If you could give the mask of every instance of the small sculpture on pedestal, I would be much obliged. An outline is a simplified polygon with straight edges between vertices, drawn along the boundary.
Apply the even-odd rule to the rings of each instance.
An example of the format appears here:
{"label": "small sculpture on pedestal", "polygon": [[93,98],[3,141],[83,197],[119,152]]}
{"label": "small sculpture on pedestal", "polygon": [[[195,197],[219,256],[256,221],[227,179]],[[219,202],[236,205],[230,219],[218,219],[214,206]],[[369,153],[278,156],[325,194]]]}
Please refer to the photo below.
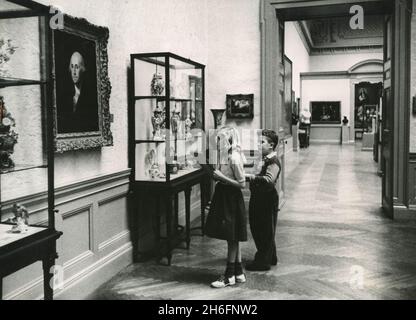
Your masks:
{"label": "small sculpture on pedestal", "polygon": [[23,233],[28,231],[29,225],[28,218],[29,220],[29,214],[27,209],[23,206],[18,203],[14,203],[12,211],[14,214],[14,218],[10,219],[10,223],[11,222],[15,224],[10,231],[10,232],[15,233]]}
{"label": "small sculpture on pedestal", "polygon": [[346,125],[350,122],[349,121],[347,117],[345,115],[342,121],[343,124]]}

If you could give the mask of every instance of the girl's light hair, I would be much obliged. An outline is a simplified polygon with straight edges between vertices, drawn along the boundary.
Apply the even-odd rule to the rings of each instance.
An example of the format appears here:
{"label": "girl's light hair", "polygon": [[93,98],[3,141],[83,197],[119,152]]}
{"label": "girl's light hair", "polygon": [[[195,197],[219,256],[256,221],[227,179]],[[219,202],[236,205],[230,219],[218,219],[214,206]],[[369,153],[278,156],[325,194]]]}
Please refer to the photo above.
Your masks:
{"label": "girl's light hair", "polygon": [[235,152],[239,153],[244,164],[246,160],[242,152],[241,153],[240,138],[239,131],[234,127],[225,126],[220,128],[217,134],[218,139],[219,138],[220,155],[220,160],[221,164],[228,164],[229,162],[228,157],[230,153]]}

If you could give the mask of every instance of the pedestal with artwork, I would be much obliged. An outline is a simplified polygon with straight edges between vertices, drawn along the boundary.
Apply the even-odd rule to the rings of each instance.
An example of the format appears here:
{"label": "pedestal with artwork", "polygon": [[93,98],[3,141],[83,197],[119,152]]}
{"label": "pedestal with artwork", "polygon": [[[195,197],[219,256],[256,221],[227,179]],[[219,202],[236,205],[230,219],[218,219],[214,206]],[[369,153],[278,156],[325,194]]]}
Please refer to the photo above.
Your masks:
{"label": "pedestal with artwork", "polygon": [[375,137],[374,133],[363,132],[362,147],[362,151],[367,151],[372,152],[374,147],[374,141]]}
{"label": "pedestal with artwork", "polygon": [[348,125],[342,125],[342,144],[349,144],[350,140],[350,126]]}

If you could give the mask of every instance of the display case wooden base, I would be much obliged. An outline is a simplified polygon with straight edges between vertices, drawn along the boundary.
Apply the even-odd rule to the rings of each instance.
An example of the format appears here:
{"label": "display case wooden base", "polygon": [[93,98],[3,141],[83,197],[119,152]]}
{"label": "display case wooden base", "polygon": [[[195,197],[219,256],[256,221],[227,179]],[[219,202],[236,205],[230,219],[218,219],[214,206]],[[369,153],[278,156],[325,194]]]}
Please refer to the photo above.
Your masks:
{"label": "display case wooden base", "polygon": [[[44,300],[53,300],[53,283],[52,279],[53,275],[52,268],[55,264],[55,259],[57,258],[56,247],[56,241],[63,233],[46,228],[30,228],[27,234],[14,234],[8,233],[12,226],[7,224],[0,224],[0,242],[2,245],[0,248],[0,299],[3,299],[2,290],[2,284],[3,278],[25,267],[38,261],[42,261],[43,270],[44,292]],[[14,239],[7,239],[9,237]]]}
{"label": "display case wooden base", "polygon": [[[135,262],[140,262],[149,258],[149,256],[155,256],[158,262],[161,262],[163,258],[167,258],[167,265],[171,266],[172,252],[179,243],[185,243],[188,250],[191,242],[191,231],[195,229],[200,229],[203,236],[205,216],[205,209],[208,200],[206,196],[209,185],[209,180],[204,170],[199,170],[174,180],[167,184],[153,183],[133,183],[131,200],[133,211],[133,230],[139,230],[139,214],[143,209],[143,205],[152,197],[156,197],[156,212],[153,223],[157,226],[155,232],[156,244],[155,249],[151,252],[141,252],[138,250],[139,246],[140,233],[134,236],[136,243],[132,246],[135,248],[134,257]],[[193,229],[191,227],[191,196],[192,188],[198,185],[200,186],[201,202],[201,226]],[[182,191],[185,195],[185,226],[178,225],[178,196]],[[166,221],[166,237],[161,237],[161,221],[162,215],[165,215]],[[162,202],[166,209],[163,213],[161,207]]]}

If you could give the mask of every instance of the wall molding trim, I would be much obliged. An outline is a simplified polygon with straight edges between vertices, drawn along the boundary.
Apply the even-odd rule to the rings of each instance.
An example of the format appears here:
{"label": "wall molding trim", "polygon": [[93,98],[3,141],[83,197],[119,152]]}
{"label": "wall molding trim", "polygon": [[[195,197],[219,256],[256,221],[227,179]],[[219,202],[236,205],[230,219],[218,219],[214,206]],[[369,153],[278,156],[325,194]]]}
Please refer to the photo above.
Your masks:
{"label": "wall molding trim", "polygon": [[[98,283],[98,286],[113,277],[120,269],[119,264],[121,264],[122,268],[133,262],[132,261],[132,244],[129,242],[98,261],[99,262],[94,263],[65,281],[64,288],[60,291],[56,291],[55,295],[56,299],[66,299],[69,297],[79,299],[84,299],[94,291],[97,285],[92,285],[92,283]],[[102,273],[104,268],[111,269],[116,269],[112,272],[107,270],[104,272],[110,276],[104,276]],[[73,291],[82,292],[82,295],[73,293]],[[88,290],[80,289],[87,286]],[[123,263],[124,259],[127,261]]]}
{"label": "wall molding trim", "polygon": [[318,79],[326,78],[329,79],[348,79],[353,78],[359,76],[382,76],[383,74],[384,73],[375,71],[367,72],[354,72],[352,73],[348,71],[327,71],[325,72],[308,72],[302,73],[300,74],[301,80]]}
{"label": "wall molding trim", "polygon": [[[65,186],[59,187],[55,189],[55,197],[58,198],[62,197],[68,194],[72,194],[75,192],[79,192],[88,189],[96,188],[105,185],[106,187],[88,194],[87,196],[97,193],[105,191],[109,189],[130,183],[128,180],[132,169],[128,169],[123,171],[115,172],[110,174],[102,175],[81,181],[69,184]],[[108,187],[107,186],[112,183],[117,183],[119,180],[124,182]]]}
{"label": "wall molding trim", "polygon": [[94,254],[91,250],[91,249],[87,251],[68,261],[63,263],[63,265],[65,269],[69,269],[72,267],[85,260],[88,259],[92,258],[94,255]]}
{"label": "wall molding trim", "polygon": [[370,45],[368,46],[356,46],[346,47],[334,48],[330,47],[326,48],[313,48],[311,51],[311,56],[325,55],[334,55],[349,54],[370,53],[379,53],[383,52],[383,46],[381,45]]}
{"label": "wall molding trim", "polygon": [[98,251],[101,252],[105,250],[108,247],[118,242],[124,238],[129,239],[130,239],[130,231],[127,230],[120,233],[105,241],[98,245]]}
{"label": "wall molding trim", "polygon": [[[62,197],[66,195],[71,194],[95,187],[98,187],[104,185],[108,185],[109,183],[128,179],[131,173],[131,169],[125,169],[127,170],[118,171],[113,173],[101,175],[94,177],[55,188],[55,199],[57,200]],[[3,202],[3,206],[6,210],[12,206],[16,202],[22,203],[28,206],[41,203],[46,202],[47,198],[47,192],[45,191],[14,199]],[[47,209],[47,207],[36,209],[36,212]],[[56,206],[62,204],[56,201]],[[122,185],[128,183],[128,181],[121,184]],[[71,199],[71,202],[77,199]],[[96,192],[103,192],[100,190]]]}

